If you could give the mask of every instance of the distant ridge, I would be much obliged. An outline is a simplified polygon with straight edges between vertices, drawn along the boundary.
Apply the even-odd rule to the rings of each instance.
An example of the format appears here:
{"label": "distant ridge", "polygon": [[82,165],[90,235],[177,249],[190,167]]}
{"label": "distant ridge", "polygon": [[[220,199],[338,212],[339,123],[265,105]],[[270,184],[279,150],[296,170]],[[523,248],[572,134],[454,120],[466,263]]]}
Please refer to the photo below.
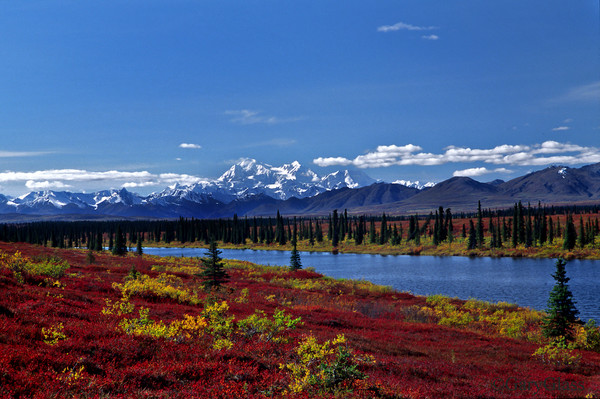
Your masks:
{"label": "distant ridge", "polygon": [[504,182],[499,180],[488,183],[482,183],[468,177],[454,177],[432,186],[418,188],[396,183],[377,183],[362,173],[340,171],[321,177],[296,162],[278,167],[260,164],[253,160],[244,160],[232,167],[217,180],[201,182],[191,186],[176,185],[143,198],[126,190],[107,190],[89,194],[47,191],[31,193],[14,199],[0,194],[0,219],[6,222],[41,219],[61,219],[70,220],[106,218],[175,218],[180,216],[202,218],[226,218],[236,214],[240,216],[270,216],[278,211],[290,215],[326,215],[334,209],[346,209],[351,213],[374,213],[404,214],[429,212],[440,206],[449,207],[456,211],[472,211],[480,200],[487,208],[509,207],[517,201],[550,204],[600,203],[600,163],[576,168],[553,166]]}

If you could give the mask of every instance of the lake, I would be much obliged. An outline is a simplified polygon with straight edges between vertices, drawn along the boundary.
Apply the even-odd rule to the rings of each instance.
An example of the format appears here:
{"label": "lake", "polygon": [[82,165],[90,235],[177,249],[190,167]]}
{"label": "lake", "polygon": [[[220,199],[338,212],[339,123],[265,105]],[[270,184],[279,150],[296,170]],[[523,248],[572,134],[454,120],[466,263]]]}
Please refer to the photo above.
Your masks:
{"label": "lake", "polygon": [[[504,301],[539,310],[546,310],[550,291],[555,283],[551,275],[555,269],[555,259],[445,257],[400,255],[394,256],[359,254],[334,254],[327,252],[300,252],[303,267],[314,267],[317,272],[336,278],[363,279],[377,284],[390,286],[397,290],[410,292],[419,295],[441,294],[462,299],[475,298],[493,302]],[[569,284],[582,320],[594,319],[600,323],[600,260],[573,260],[568,262],[566,267]],[[289,266],[290,251],[239,250],[221,249],[223,258],[244,260],[259,264],[275,266]],[[162,256],[184,256],[189,257],[204,256],[206,249],[190,248],[144,248],[144,253]]]}

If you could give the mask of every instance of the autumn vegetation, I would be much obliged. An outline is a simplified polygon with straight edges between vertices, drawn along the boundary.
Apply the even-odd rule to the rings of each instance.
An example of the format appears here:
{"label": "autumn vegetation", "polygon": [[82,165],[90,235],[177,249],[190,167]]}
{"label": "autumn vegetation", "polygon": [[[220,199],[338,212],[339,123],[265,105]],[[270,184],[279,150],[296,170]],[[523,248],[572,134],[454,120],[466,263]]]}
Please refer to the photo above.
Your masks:
{"label": "autumn vegetation", "polygon": [[467,301],[441,296],[419,297],[362,281],[338,280],[322,276],[310,269],[261,266],[242,261],[220,260],[227,277],[207,291],[205,270],[211,263],[209,258],[162,258],[130,253],[119,257],[107,251],[50,248],[39,245],[0,242],[0,398],[124,397],[173,398],[205,397],[218,398],[322,397],[367,398],[482,397],[507,398],[544,397],[599,397],[600,390],[600,331],[593,323],[572,325],[572,339],[560,345],[543,333],[545,314],[506,303],[490,303],[472,299]]}

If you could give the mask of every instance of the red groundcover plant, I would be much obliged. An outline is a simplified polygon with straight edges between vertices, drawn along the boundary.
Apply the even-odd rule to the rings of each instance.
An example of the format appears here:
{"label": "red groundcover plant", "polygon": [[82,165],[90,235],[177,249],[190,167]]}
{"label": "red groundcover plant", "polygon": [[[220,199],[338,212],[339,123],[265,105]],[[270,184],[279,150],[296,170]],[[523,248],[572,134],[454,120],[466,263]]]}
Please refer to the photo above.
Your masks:
{"label": "red groundcover plant", "polygon": [[531,355],[546,343],[540,332],[541,324],[528,311],[509,306],[420,297],[360,282],[333,280],[306,269],[297,271],[253,265],[246,262],[224,261],[230,279],[219,290],[205,291],[198,273],[200,266],[196,260],[132,255],[121,257],[96,252],[92,258],[83,250],[60,250],[30,245],[0,243],[0,398],[122,397],[185,398],[355,397],[360,398],[486,397],[503,398],[549,397],[597,397],[600,390],[600,354],[590,350],[572,349],[577,364],[551,364]]}

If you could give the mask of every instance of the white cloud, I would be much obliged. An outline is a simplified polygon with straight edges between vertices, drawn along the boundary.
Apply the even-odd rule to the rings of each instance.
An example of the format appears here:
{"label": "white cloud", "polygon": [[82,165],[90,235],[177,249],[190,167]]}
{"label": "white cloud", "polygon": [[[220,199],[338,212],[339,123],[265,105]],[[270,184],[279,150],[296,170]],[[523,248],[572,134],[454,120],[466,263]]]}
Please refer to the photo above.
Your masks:
{"label": "white cloud", "polygon": [[351,160],[341,157],[330,157],[326,158],[320,157],[313,160],[313,161],[316,165],[324,167],[329,166],[340,165],[344,166],[349,165],[353,162]]}
{"label": "white cloud", "polygon": [[570,127],[566,126],[559,126],[554,128],[553,127],[552,131],[565,131],[570,130]]}
{"label": "white cloud", "polygon": [[581,102],[600,101],[600,81],[596,81],[589,84],[584,85],[575,87],[570,89],[563,95],[550,101],[551,103],[562,102]]}
{"label": "white cloud", "polygon": [[181,148],[188,149],[199,149],[203,148],[201,146],[197,144],[186,143],[182,143],[178,146]]}
{"label": "white cloud", "polygon": [[437,27],[431,26],[426,27],[422,26],[417,26],[409,24],[403,22],[399,22],[393,25],[384,25],[377,28],[377,31],[382,32],[388,32],[401,30],[418,31],[424,31],[437,29]]}
{"label": "white cloud", "polygon": [[[571,164],[593,163],[600,162],[600,149],[595,147],[587,147],[566,143],[561,143],[554,141],[547,141],[540,144],[530,145],[502,145],[487,149],[476,149],[452,146],[445,148],[443,153],[438,154],[423,152],[421,147],[410,144],[403,146],[390,145],[386,146],[378,146],[375,150],[363,155],[359,155],[352,159],[341,157],[319,157],[312,161],[319,166],[352,165],[361,168],[368,168],[387,167],[397,165],[439,165],[450,163],[484,162],[490,164],[523,166],[528,165]],[[542,156],[551,154],[553,156]]]}
{"label": "white cloud", "polygon": [[432,35],[424,35],[420,37],[423,39],[428,40],[432,40],[434,41],[439,39],[439,36],[434,34],[430,34]]}
{"label": "white cloud", "polygon": [[453,172],[453,176],[458,177],[456,176],[467,177],[475,177],[491,173],[512,173],[514,172],[505,168],[498,168],[491,170],[484,167],[478,167],[476,168],[470,168],[462,170],[457,170]]}
{"label": "white cloud", "polygon": [[143,187],[153,186],[157,185],[153,182],[128,182],[123,184],[122,183],[121,187],[126,188],[134,188]]}
{"label": "white cloud", "polygon": [[234,117],[230,120],[232,122],[244,125],[257,124],[271,124],[269,125],[298,121],[303,119],[299,117],[287,118],[282,118],[271,116],[265,116],[260,114],[260,112],[246,109],[242,110],[229,110],[224,113],[227,115],[231,115]]}
{"label": "white cloud", "polygon": [[197,176],[183,174],[169,173],[155,174],[145,171],[130,172],[113,170],[99,172],[75,169],[57,169],[55,170],[45,170],[30,172],[18,172],[8,171],[0,173],[0,183],[16,183],[23,182],[27,188],[31,190],[50,189],[59,189],[70,188],[77,184],[79,186],[92,184],[97,186],[101,185],[120,186],[128,188],[136,187],[165,186],[176,183],[185,184],[193,184],[207,180]]}
{"label": "white cloud", "polygon": [[60,189],[64,189],[72,187],[71,185],[67,185],[60,181],[38,181],[28,180],[25,184],[26,187],[31,190],[39,190]]}
{"label": "white cloud", "polygon": [[0,151],[0,158],[22,157],[40,156],[43,155],[49,154],[52,152],[36,152],[16,151]]}

